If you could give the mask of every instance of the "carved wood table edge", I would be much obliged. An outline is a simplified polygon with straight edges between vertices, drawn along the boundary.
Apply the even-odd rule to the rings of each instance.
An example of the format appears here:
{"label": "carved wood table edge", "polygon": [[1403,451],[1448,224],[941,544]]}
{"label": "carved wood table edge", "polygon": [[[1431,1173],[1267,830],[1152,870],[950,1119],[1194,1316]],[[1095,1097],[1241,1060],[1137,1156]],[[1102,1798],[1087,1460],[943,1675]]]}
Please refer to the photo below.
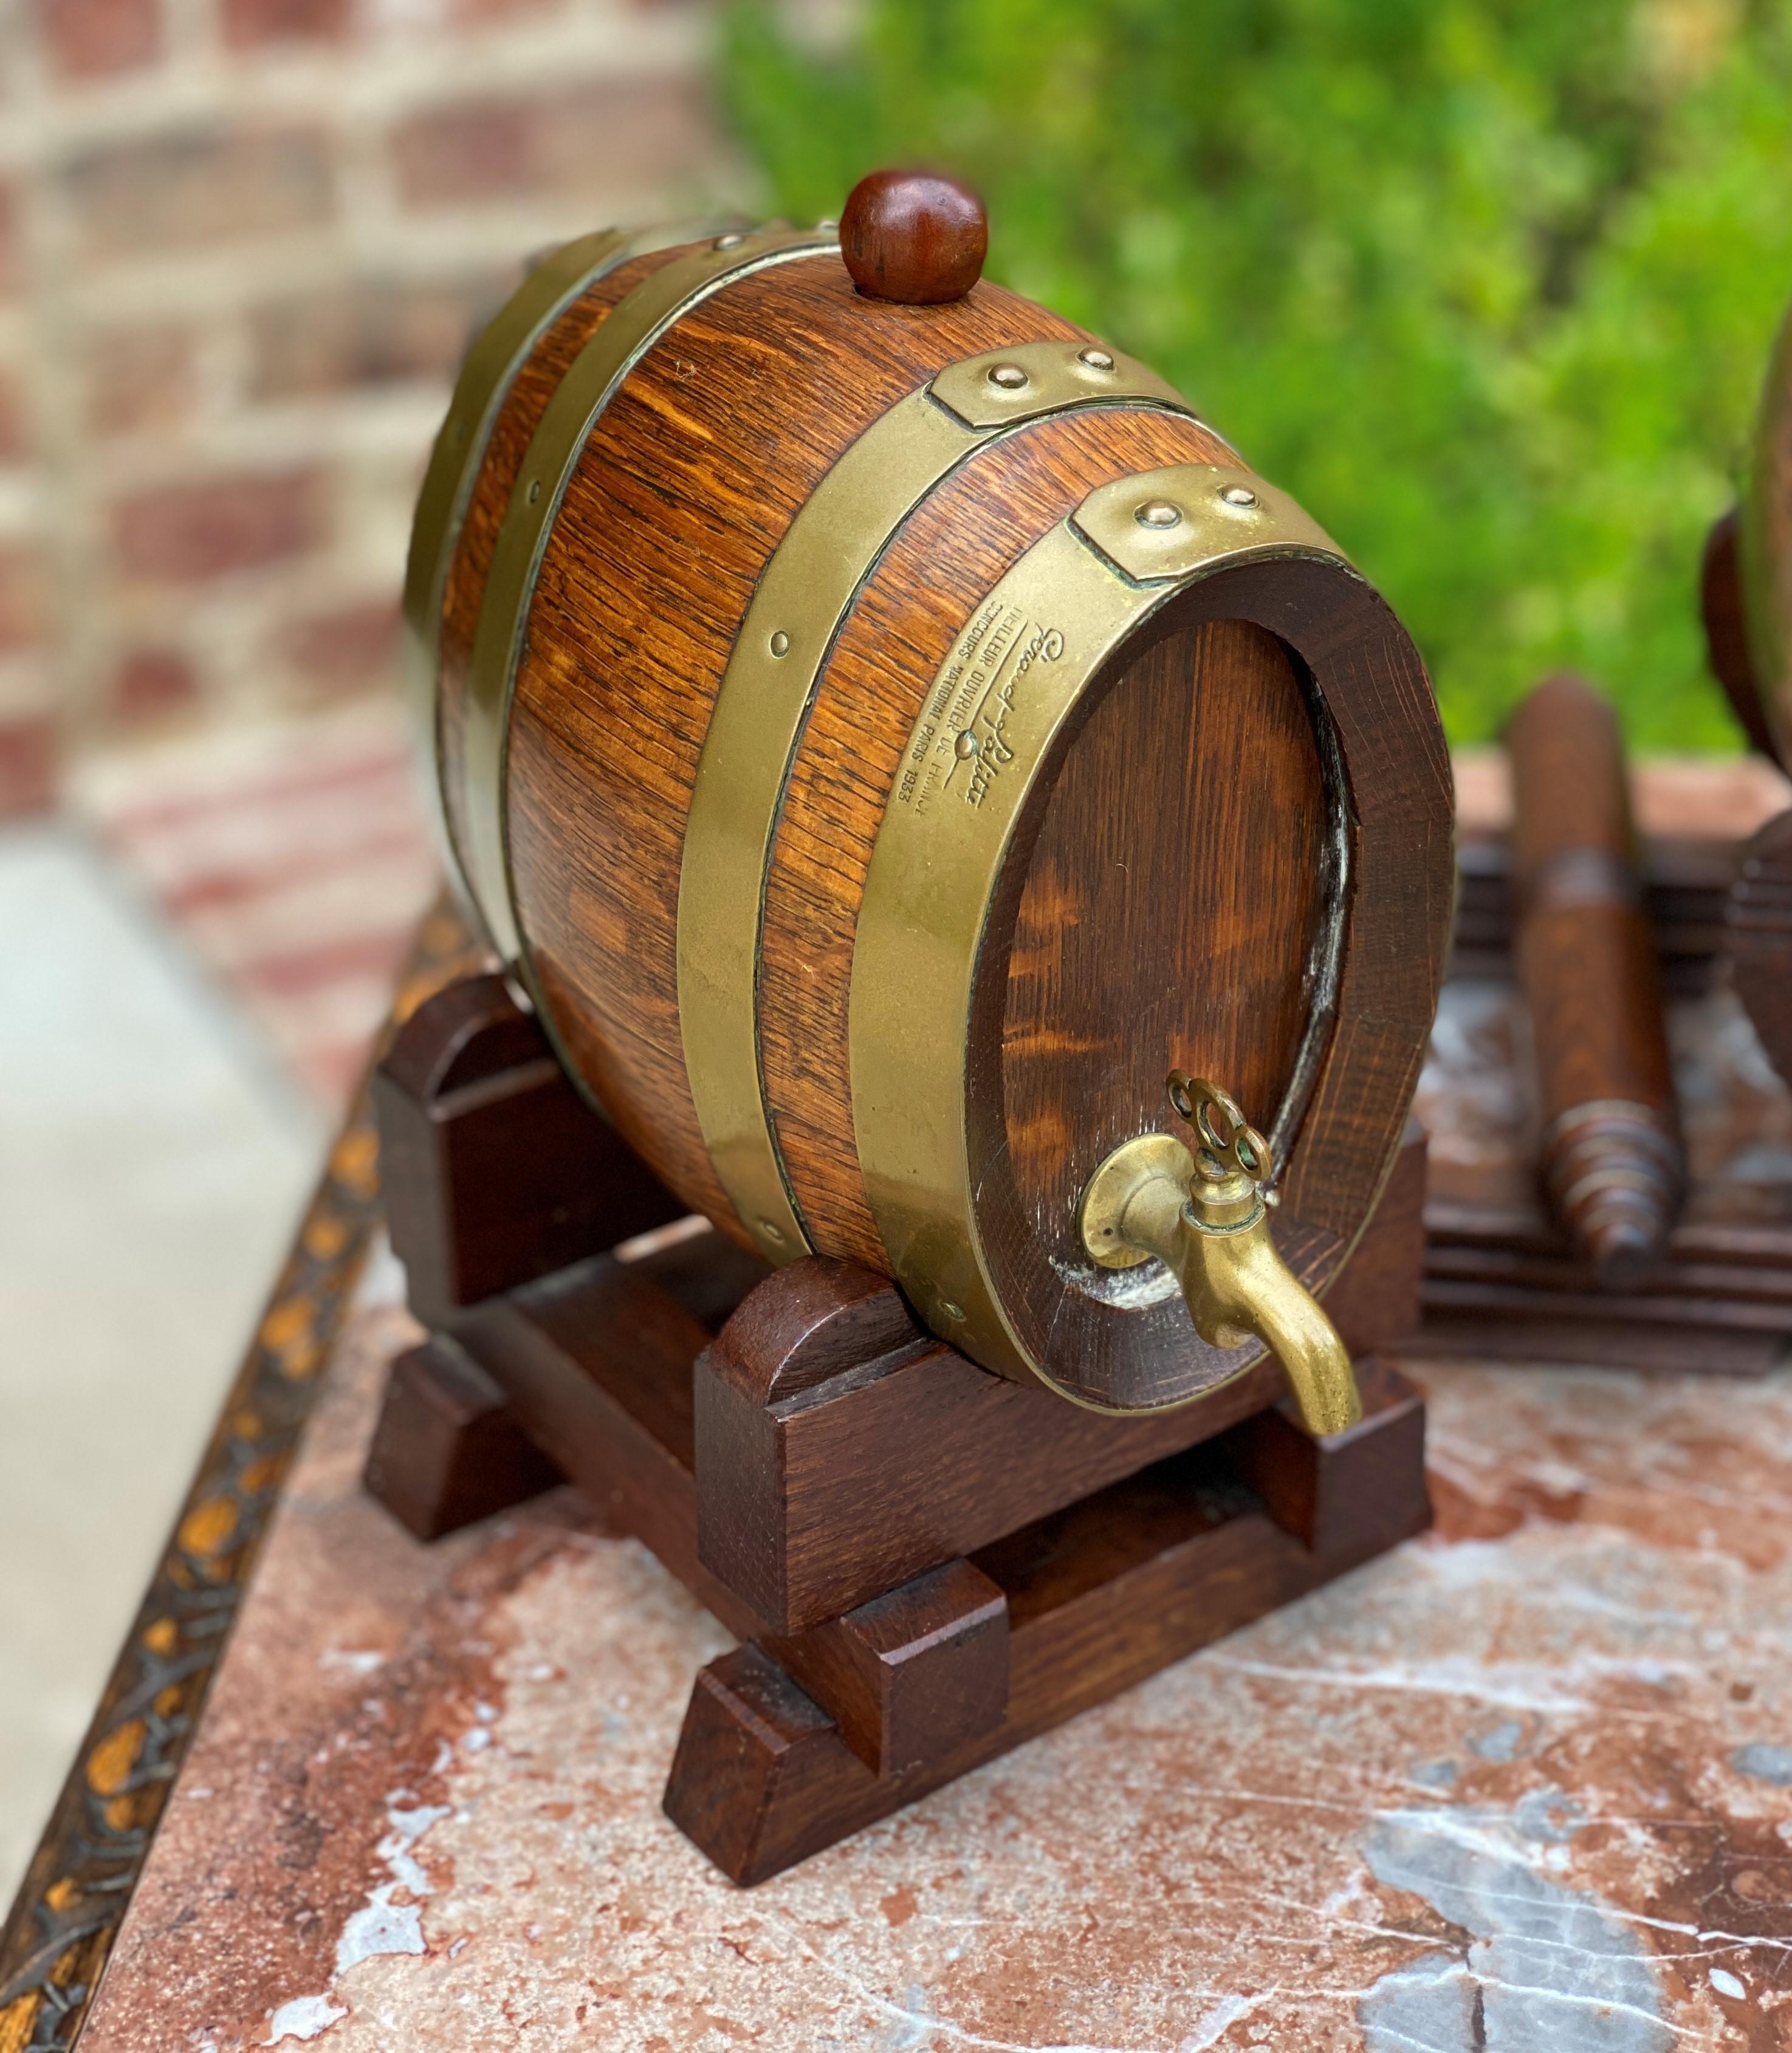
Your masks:
{"label": "carved wood table edge", "polygon": [[[318,1374],[351,1297],[380,1211],[368,1092],[363,1088],[344,1125],[182,1507],[176,1525],[0,1937],[0,2053],[63,2053],[75,2044],[217,1668],[291,1454],[308,1415]],[[481,964],[459,917],[440,905],[426,922],[394,1009],[395,1026],[434,991]],[[1702,892],[1711,890],[1722,865],[1717,851],[1697,842],[1684,858],[1670,846],[1656,876],[1689,868]],[[1711,951],[1702,902],[1694,911],[1688,956],[1702,973]],[[1428,1325],[1401,1352],[1422,1358],[1436,1332]],[[1450,1209],[1433,1202],[1428,1210],[1434,1240]],[[1473,967],[1496,968],[1500,935]],[[1486,1353],[1464,1333],[1464,1345],[1444,1352]],[[1482,856],[1483,872],[1497,875],[1498,857]]]}
{"label": "carved wood table edge", "polygon": [[[63,2053],[76,2043],[215,1676],[289,1464],[316,1401],[332,1342],[347,1312],[380,1219],[378,1144],[367,1081],[352,1101],[184,1497],[166,1544],[0,1933],[0,2053]],[[437,989],[484,963],[483,950],[444,896],[423,921],[368,1070],[409,1015]]]}

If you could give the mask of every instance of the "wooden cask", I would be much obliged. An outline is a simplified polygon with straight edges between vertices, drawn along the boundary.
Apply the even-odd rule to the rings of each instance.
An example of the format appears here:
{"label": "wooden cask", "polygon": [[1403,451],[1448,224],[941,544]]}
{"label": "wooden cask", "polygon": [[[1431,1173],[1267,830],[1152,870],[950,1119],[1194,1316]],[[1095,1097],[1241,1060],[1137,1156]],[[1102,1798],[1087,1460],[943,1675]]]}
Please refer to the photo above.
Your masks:
{"label": "wooden cask", "polygon": [[407,595],[450,843],[469,896],[572,1076],[638,1152],[697,1211],[776,1264],[813,1250],[893,1274],[928,1325],[987,1366],[1106,1410],[1148,1409],[1195,1398],[1263,1355],[1201,1341],[1167,1272],[1096,1267],[1079,1236],[1079,1201],[1118,1143],[1168,1126],[1166,1071],[1208,1075],[1231,1092],[1274,1143],[1275,1243],[1302,1281],[1322,1292],[1370,1215],[1397,1149],[1436,1003],[1453,884],[1448,756],[1422,663],[1390,610],[1311,519],[1263,479],[1159,377],[1054,313],[986,281],[936,304],[876,299],[855,288],[833,231],[770,228],[674,240],[594,236],[546,261],[470,356],[430,468]]}

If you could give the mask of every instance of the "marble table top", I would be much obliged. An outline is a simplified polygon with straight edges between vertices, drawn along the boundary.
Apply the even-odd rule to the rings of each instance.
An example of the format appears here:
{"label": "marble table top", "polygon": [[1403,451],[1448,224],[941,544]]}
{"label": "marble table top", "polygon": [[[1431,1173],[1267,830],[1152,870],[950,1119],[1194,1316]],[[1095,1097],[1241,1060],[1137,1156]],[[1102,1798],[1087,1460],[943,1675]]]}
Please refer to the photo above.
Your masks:
{"label": "marble table top", "polygon": [[652,1558],[563,1490],[426,1549],[362,1494],[358,1478],[386,1360],[415,1337],[387,1263],[348,1320],[225,1660],[82,2035],[82,2053],[223,2053],[248,2046],[719,2053],[724,2049],[1106,2049],[1169,2053],[1267,2047],[1282,2053],[1629,2053],[1792,2045],[1792,1382],[1648,1381],[1623,1372],[1416,1364],[1428,1395],[1435,1531],[751,1892],[725,1882],[660,1814],[659,1797],[692,1676],[727,1637]]}

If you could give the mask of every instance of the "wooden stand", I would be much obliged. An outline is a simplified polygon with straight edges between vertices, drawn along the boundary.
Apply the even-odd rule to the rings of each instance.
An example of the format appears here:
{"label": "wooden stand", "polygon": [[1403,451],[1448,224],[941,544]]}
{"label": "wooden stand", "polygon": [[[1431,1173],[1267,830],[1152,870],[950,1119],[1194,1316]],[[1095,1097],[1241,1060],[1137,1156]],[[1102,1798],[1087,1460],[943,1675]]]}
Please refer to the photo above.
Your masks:
{"label": "wooden stand", "polygon": [[918,1328],[889,1282],[842,1262],[811,1257],[775,1273],[693,1219],[578,1098],[497,977],[454,985],[415,1014],[375,1078],[391,1231],[430,1339],[395,1364],[367,1465],[367,1487],[419,1537],[434,1538],[567,1477],[621,1530],[640,1537],[744,1643],[698,1675],[664,1798],[666,1813],[737,1883],[758,1882],[1422,1529],[1428,1521],[1420,1398],[1370,1352],[1415,1321],[1422,1246],[1423,1140],[1406,1148],[1374,1222],[1328,1301],[1358,1360],[1366,1415],[1349,1434],[1311,1439],[1283,1403],[1280,1370],[1267,1361],[1193,1407],[1136,1420],[1103,1417],[988,1373]]}

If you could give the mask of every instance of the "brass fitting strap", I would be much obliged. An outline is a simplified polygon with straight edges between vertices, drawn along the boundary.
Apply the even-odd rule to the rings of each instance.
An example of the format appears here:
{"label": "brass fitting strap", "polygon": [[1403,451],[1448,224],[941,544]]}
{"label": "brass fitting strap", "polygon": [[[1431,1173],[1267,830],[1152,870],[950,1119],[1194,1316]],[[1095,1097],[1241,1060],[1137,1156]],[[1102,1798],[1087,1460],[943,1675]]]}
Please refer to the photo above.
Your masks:
{"label": "brass fitting strap", "polygon": [[721,232],[725,223],[687,223],[635,233],[611,228],[577,238],[544,256],[476,340],[461,368],[446,414],[434,440],[413,522],[403,592],[407,692],[419,734],[430,736],[435,773],[430,792],[443,844],[458,868],[462,859],[442,809],[442,757],[438,668],[442,614],[449,571],[472,492],[500,412],[517,375],[545,332],[592,285],[631,258]]}
{"label": "brass fitting strap", "polygon": [[747,273],[834,250],[836,232],[775,228],[745,234],[730,233],[662,265],[616,304],[562,378],[532,438],[502,521],[481,604],[468,682],[465,744],[466,846],[459,851],[471,897],[501,956],[517,968],[552,1034],[516,917],[508,856],[506,767],[509,706],[535,584],[556,516],[587,441],[615,392],[639,361],[678,321],[708,296]]}
{"label": "brass fitting strap", "polygon": [[1049,414],[1122,404],[1188,414],[1188,404],[1157,375],[1119,352],[1065,340],[988,351],[950,366],[878,418],[842,453],[790,524],[761,576],[717,691],[692,794],[683,852],[678,924],[678,1003],[686,1072],[701,1129],[719,1180],[766,1259],[782,1263],[810,1250],[811,1242],[791,1189],[764,1098],[757,1017],[764,880],[784,795],[818,680],[850,607],[902,523],[941,482],[978,450]]}
{"label": "brass fitting strap", "polygon": [[979,1235],[968,1145],[966,1047],[983,927],[1015,825],[1065,723],[1110,655],[1153,612],[1179,592],[1224,569],[1261,558],[1315,557],[1349,567],[1335,545],[1291,499],[1241,467],[1183,465],[1138,473],[1101,487],[1024,554],[997,584],[955,642],[915,722],[875,842],[855,937],[848,1032],[855,1129],[870,1205],[898,1280],[929,1325],[987,1367],[1023,1379],[1034,1375],[1080,1403],[1028,1353],[1005,1317]]}

